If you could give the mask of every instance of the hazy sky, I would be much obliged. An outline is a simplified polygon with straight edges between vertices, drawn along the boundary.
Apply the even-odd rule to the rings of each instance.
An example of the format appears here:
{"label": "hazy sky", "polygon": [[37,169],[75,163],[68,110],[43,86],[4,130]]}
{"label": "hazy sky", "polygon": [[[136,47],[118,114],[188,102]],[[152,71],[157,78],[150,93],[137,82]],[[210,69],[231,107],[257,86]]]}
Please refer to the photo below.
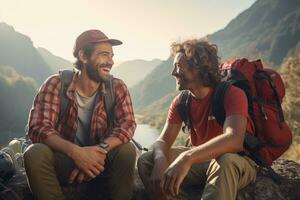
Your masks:
{"label": "hazy sky", "polygon": [[88,29],[100,29],[109,37],[122,40],[124,44],[114,48],[116,62],[134,59],[145,59],[149,60],[155,58],[166,59],[169,54],[169,46],[174,41],[195,37],[201,37],[219,30],[223,28],[234,18],[240,13],[251,6],[256,0],[147,0],[46,0],[0,0],[0,22],[4,22],[13,26],[15,30],[29,36],[36,47],[44,47],[54,54],[73,61],[72,51],[75,39],[82,32]]}

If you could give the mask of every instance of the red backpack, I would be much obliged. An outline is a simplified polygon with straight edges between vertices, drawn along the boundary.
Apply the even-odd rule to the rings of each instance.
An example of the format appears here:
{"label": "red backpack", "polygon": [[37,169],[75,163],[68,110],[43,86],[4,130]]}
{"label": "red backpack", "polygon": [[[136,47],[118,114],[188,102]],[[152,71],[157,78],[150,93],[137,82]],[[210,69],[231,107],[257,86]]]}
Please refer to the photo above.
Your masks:
{"label": "red backpack", "polygon": [[[251,157],[257,164],[269,168],[273,161],[282,155],[289,147],[292,141],[292,134],[287,124],[284,119],[283,111],[281,106],[282,100],[285,94],[285,88],[282,80],[280,76],[275,70],[264,68],[260,60],[250,62],[246,59],[239,59],[232,61],[226,62],[220,65],[219,69],[222,76],[222,80],[215,90],[212,102],[212,111],[218,123],[223,126],[225,119],[224,99],[226,91],[231,85],[241,88],[246,94],[248,101],[248,111],[255,125],[255,131],[254,135],[246,133],[244,141],[245,153]],[[179,113],[184,123],[184,128],[182,129],[190,128],[191,123],[188,108],[190,96],[189,92],[183,91],[178,106]]]}

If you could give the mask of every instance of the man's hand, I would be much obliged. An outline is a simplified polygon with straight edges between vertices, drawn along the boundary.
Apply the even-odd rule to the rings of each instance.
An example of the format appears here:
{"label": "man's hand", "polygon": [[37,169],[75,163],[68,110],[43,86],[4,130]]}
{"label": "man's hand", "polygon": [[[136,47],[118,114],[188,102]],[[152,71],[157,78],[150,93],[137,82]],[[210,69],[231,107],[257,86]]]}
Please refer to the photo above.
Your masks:
{"label": "man's hand", "polygon": [[86,175],[85,175],[83,171],[81,171],[77,168],[75,168],[72,172],[69,178],[69,179],[68,183],[71,184],[75,182],[75,179],[78,183],[82,183],[83,181],[87,181],[91,179]]}
{"label": "man's hand", "polygon": [[156,191],[159,196],[161,196],[161,198],[164,198],[164,195],[160,187],[160,184],[164,174],[165,170],[168,168],[169,164],[166,158],[165,157],[161,157],[155,161],[154,165],[150,178],[150,186],[152,191]]}
{"label": "man's hand", "polygon": [[[83,176],[84,174],[90,178],[94,178],[102,172],[104,171],[105,158],[106,158],[107,151],[103,149],[98,146],[88,146],[84,147],[79,147],[74,149],[71,156],[74,161],[76,166],[77,166],[78,170],[84,172],[80,175],[80,179],[84,180]],[[73,171],[71,175],[74,173],[75,178],[76,173],[79,174],[75,171],[76,172]]]}
{"label": "man's hand", "polygon": [[153,146],[154,156],[153,154],[154,161],[154,165],[150,179],[151,190],[157,194],[159,196],[158,199],[168,199],[169,197],[164,194],[162,188],[159,186],[162,184],[163,176],[170,163],[170,149],[176,138],[181,128],[181,124],[172,124],[166,123],[162,131],[161,135],[154,144]]}
{"label": "man's hand", "polygon": [[179,189],[182,182],[188,173],[190,169],[192,164],[191,163],[188,159],[187,153],[185,152],[179,155],[176,160],[172,162],[172,163],[167,169],[165,172],[160,185],[161,189],[166,196],[175,196],[179,194]]}

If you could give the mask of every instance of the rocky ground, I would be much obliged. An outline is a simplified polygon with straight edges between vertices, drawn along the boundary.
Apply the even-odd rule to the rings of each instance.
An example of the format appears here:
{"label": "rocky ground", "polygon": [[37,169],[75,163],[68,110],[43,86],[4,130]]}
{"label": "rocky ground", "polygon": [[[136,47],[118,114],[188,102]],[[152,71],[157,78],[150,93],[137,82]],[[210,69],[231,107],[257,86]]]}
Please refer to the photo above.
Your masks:
{"label": "rocky ground", "polygon": [[[238,193],[237,200],[288,200],[300,200],[300,164],[293,161],[280,159],[275,161],[272,167],[282,178],[281,183],[279,184],[275,183],[266,172],[266,170],[262,169],[258,172],[257,180],[252,184],[249,185]],[[6,184],[11,188],[20,196],[20,199],[29,200],[33,199],[29,189],[27,185],[25,172],[21,170]],[[84,185],[79,187],[65,187],[64,190],[65,194],[71,199],[89,199],[83,194],[86,189]],[[190,200],[197,199],[201,199],[201,188],[191,188],[191,189],[182,191],[179,196],[173,199],[182,200],[186,199]],[[134,200],[146,200],[148,199],[146,194],[142,183],[136,171],[135,179],[135,183]],[[17,197],[10,199],[18,199]]]}

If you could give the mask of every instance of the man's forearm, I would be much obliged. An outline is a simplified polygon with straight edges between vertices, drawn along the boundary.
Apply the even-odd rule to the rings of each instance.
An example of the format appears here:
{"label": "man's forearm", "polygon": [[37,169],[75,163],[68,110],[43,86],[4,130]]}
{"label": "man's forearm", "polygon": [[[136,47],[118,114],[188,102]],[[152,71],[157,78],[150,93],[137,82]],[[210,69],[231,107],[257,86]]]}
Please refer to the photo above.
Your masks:
{"label": "man's forearm", "polygon": [[50,148],[54,150],[65,154],[72,158],[73,158],[74,155],[77,149],[80,148],[79,146],[66,140],[62,138],[57,135],[52,135],[45,139],[44,143],[50,147]]}
{"label": "man's forearm", "polygon": [[222,134],[199,146],[185,152],[185,155],[187,162],[191,162],[191,164],[198,163],[202,163],[202,162],[216,158],[225,153],[232,153],[242,151],[242,141],[236,136],[238,135],[230,134]]}
{"label": "man's forearm", "polygon": [[216,137],[201,145],[190,150],[184,154],[184,156],[188,162],[195,163],[199,163],[216,158],[223,154],[228,153],[239,152],[243,150],[244,134],[246,130],[247,121],[246,117],[238,115],[227,116],[223,128],[224,133]]}
{"label": "man's forearm", "polygon": [[170,148],[166,143],[166,142],[160,139],[156,141],[153,145],[153,152],[154,152],[153,156],[154,162],[157,161],[158,161],[163,158],[164,159],[165,159],[169,160],[169,156]]}

